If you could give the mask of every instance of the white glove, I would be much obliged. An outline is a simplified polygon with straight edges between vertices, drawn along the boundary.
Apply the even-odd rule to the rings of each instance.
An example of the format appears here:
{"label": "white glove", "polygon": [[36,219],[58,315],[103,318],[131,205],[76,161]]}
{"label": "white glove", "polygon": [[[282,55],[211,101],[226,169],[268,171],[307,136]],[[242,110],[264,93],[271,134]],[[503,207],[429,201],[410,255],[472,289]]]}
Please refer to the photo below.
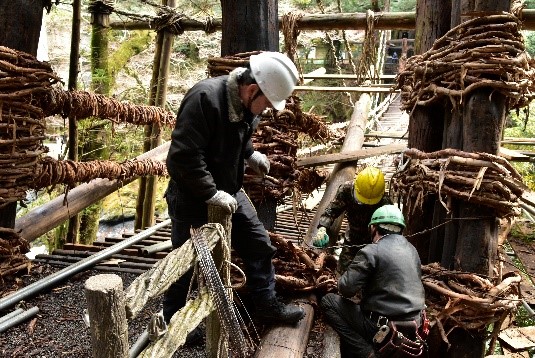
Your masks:
{"label": "white glove", "polygon": [[222,190],[218,190],[215,195],[206,201],[207,205],[208,204],[219,206],[224,208],[228,213],[232,214],[237,210],[238,204],[235,198],[229,194]]}
{"label": "white glove", "polygon": [[252,155],[246,160],[249,167],[251,167],[257,174],[262,176],[268,174],[270,169],[270,163],[266,155],[258,151],[254,151]]}

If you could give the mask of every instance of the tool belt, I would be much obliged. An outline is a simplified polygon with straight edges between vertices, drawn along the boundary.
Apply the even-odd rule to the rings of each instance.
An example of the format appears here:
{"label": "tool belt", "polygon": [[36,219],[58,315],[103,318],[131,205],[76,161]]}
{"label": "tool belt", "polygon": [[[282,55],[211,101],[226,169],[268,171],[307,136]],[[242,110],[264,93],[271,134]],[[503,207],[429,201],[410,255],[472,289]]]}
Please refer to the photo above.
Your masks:
{"label": "tool belt", "polygon": [[429,322],[424,311],[422,311],[420,326],[415,320],[409,321],[403,321],[385,320],[374,337],[373,340],[375,350],[380,357],[391,357],[395,358],[410,357],[423,357],[427,350],[425,340],[429,332]]}

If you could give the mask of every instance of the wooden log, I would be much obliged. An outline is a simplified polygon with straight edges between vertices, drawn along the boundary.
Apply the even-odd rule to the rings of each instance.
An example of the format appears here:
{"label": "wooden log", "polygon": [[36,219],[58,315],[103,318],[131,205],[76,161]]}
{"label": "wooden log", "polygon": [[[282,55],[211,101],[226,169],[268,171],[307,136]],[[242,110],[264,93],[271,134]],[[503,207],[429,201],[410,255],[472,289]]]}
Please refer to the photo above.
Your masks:
{"label": "wooden log", "polygon": [[306,352],[306,348],[310,331],[313,323],[314,311],[311,301],[315,299],[311,297],[308,302],[299,301],[305,312],[305,316],[294,326],[275,326],[268,330],[264,336],[260,345],[254,356],[256,358],[302,358]]}
{"label": "wooden log", "polygon": [[118,275],[112,274],[103,274],[93,276],[86,280],[85,285],[85,293],[87,301],[90,324],[92,352],[92,356],[96,358],[105,357],[128,357],[129,346],[128,343],[128,326],[127,324],[122,280]]}
{"label": "wooden log", "polygon": [[[353,179],[356,171],[356,161],[350,161],[342,163],[337,163],[333,169],[325,191],[303,241],[305,245],[310,245],[313,238],[317,231],[317,227],[321,216],[331,201],[333,200],[340,185],[349,180]],[[368,116],[372,102],[370,94],[362,94],[354,106],[354,110],[349,124],[347,130],[344,143],[341,149],[341,153],[345,153],[361,149],[364,141],[364,133]],[[331,239],[333,240],[338,236],[334,234],[339,231],[343,217],[341,215],[329,229]]]}
{"label": "wooden log", "polygon": [[295,86],[295,92],[301,91],[305,91],[312,92],[316,91],[331,92],[346,92],[369,93],[390,93],[399,92],[399,90],[393,90],[389,87],[370,86],[350,87],[342,87],[344,86],[336,87],[309,86]]}
{"label": "wooden log", "polygon": [[[303,75],[304,80],[305,79],[345,79],[352,80],[363,79],[362,76],[351,74],[319,74],[314,71],[311,72]],[[396,75],[381,75],[380,74],[379,79],[383,80],[386,79],[390,79],[392,80],[396,78]],[[371,80],[371,78],[367,77],[366,76],[365,80]]]}
{"label": "wooden log", "polygon": [[340,347],[340,338],[337,332],[329,325],[327,325],[324,332],[324,342],[323,353],[322,357],[341,358]]}
{"label": "wooden log", "polygon": [[[339,13],[337,14],[312,14],[306,15],[297,21],[297,27],[302,30],[365,30],[367,25],[366,13]],[[406,30],[411,30],[415,29],[416,23],[416,16],[415,12],[396,12],[394,13],[376,13],[374,19],[374,28],[377,30],[389,30],[393,29]],[[151,30],[152,28],[149,21],[136,21],[128,22],[116,21],[109,24],[110,28],[122,30]],[[181,27],[184,31],[206,31],[206,26],[205,22],[192,19],[184,19],[180,21]],[[523,21],[523,29],[528,30],[535,30],[535,9],[523,9],[521,13]],[[222,22],[221,18],[211,19],[211,26],[216,30],[221,30],[222,26]],[[282,17],[278,18],[279,28],[282,26]]]}
{"label": "wooden log", "polygon": [[364,149],[341,153],[328,154],[298,159],[296,163],[298,167],[311,167],[336,163],[353,162],[359,159],[367,158],[387,154],[400,153],[408,147],[403,143],[395,143],[369,149]]}
{"label": "wooden log", "polygon": [[[220,357],[225,358],[228,356],[228,352],[219,352],[219,339],[223,333],[218,314],[214,309],[206,318],[206,351],[207,357],[212,358]],[[232,227],[231,219],[231,215],[226,212],[222,207],[213,205],[208,205],[208,221],[212,223],[219,223],[225,228],[226,237],[220,240],[226,240],[229,248],[231,245],[231,239],[230,235]],[[214,248],[212,256],[217,269],[220,270],[224,262],[222,241],[219,241]],[[220,271],[221,278],[223,283],[230,282],[230,272],[227,264],[227,268],[224,272]],[[227,288],[227,294],[230,300],[232,300],[232,290]]]}
{"label": "wooden log", "polygon": [[[30,242],[49,231],[76,214],[88,206],[98,201],[136,179],[137,178],[130,178],[122,181],[103,179],[95,179],[88,183],[83,184],[69,191],[66,195],[62,195],[41,206],[34,209],[19,219],[15,223],[15,230],[19,232],[21,236]],[[137,157],[139,160],[151,158],[155,160],[165,160],[169,149],[170,141],[156,148]]]}

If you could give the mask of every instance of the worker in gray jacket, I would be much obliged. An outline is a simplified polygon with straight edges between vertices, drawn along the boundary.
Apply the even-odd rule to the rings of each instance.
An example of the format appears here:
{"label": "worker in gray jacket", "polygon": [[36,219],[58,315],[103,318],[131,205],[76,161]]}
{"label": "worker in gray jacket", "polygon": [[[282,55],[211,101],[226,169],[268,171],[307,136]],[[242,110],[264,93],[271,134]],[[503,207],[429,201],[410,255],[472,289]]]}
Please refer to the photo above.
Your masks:
{"label": "worker in gray jacket", "polygon": [[[415,321],[415,329],[420,326],[425,296],[423,285],[421,281],[421,263],[416,249],[401,233],[405,225],[403,215],[395,205],[385,205],[376,210],[373,214],[369,224],[369,229],[372,242],[359,251],[338,282],[339,294],[330,293],[323,297],[321,303],[327,321],[340,336],[342,358],[357,357],[376,357],[373,344],[373,340],[379,329],[390,321]],[[351,300],[359,290],[362,295],[359,305]]]}
{"label": "worker in gray jacket", "polygon": [[[253,149],[251,137],[259,120],[259,116],[266,108],[283,109],[287,97],[291,94],[298,79],[297,69],[289,58],[278,52],[264,52],[250,57],[250,66],[233,70],[229,75],[206,79],[193,86],[184,97],[179,110],[167,159],[167,168],[171,178],[166,193],[169,214],[172,220],[172,242],[174,247],[180,247],[190,236],[190,229],[202,226],[208,221],[207,205],[220,206],[231,215],[232,222],[231,241],[233,247],[244,263],[248,287],[256,307],[256,317],[263,322],[295,323],[303,317],[305,310],[295,305],[287,305],[280,302],[275,293],[274,267],[271,260],[275,252],[268,235],[249,199],[242,188],[245,164],[262,176],[268,174],[270,166],[267,156]],[[192,274],[192,269],[169,288],[164,297],[163,314],[167,323],[185,303]]]}

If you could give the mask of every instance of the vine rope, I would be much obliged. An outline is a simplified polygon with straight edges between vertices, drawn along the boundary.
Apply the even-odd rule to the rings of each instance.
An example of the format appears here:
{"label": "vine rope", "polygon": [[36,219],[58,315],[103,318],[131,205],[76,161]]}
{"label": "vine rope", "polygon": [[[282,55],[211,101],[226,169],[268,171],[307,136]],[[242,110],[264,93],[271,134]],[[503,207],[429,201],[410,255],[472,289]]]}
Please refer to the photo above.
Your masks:
{"label": "vine rope", "polygon": [[391,188],[393,194],[402,197],[408,208],[409,212],[414,212],[417,208],[421,209],[425,195],[437,194],[439,200],[446,210],[450,211],[447,198],[452,197],[468,202],[492,208],[499,217],[514,216],[520,213],[520,199],[525,189],[521,176],[510,164],[507,160],[498,156],[486,153],[469,153],[454,149],[446,149],[430,153],[426,153],[413,148],[406,150],[403,154],[404,159],[400,162],[401,169],[392,177]]}
{"label": "vine rope", "polygon": [[483,87],[489,87],[505,96],[507,109],[517,109],[527,106],[535,95],[535,85],[533,80],[535,76],[534,63],[525,50],[524,40],[520,31],[521,23],[515,15],[508,13],[475,18],[456,26],[435,42],[432,48],[424,54],[411,57],[407,62],[406,69],[398,74],[396,88],[401,90],[403,109],[412,111],[417,106],[424,106],[447,97],[454,107],[463,103],[463,99],[474,90]]}

